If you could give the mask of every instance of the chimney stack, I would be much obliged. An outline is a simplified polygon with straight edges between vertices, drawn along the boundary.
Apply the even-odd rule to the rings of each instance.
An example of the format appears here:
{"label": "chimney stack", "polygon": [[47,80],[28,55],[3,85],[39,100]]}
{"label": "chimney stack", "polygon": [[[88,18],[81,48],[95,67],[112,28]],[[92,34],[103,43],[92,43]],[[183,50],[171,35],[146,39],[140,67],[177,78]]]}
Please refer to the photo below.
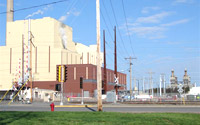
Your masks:
{"label": "chimney stack", "polygon": [[183,72],[185,72],[184,76],[187,76],[187,69],[185,67],[185,71]]}
{"label": "chimney stack", "polygon": [[171,72],[172,73],[171,77],[174,77],[174,69],[172,69]]}
{"label": "chimney stack", "polygon": [[13,15],[14,11],[13,4],[13,0],[7,0],[7,22],[13,22],[13,17],[14,13]]}

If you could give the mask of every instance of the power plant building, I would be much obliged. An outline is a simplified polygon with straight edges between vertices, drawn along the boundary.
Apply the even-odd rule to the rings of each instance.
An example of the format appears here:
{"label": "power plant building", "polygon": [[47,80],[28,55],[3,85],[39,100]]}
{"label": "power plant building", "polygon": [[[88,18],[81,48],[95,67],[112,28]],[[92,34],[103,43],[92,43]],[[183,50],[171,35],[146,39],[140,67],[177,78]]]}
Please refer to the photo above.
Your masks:
{"label": "power plant building", "polygon": [[[16,84],[21,85],[30,79],[30,71],[32,71],[33,88],[40,89],[45,89],[55,91],[55,85],[59,83],[56,80],[56,69],[58,65],[65,65],[70,67],[68,73],[69,77],[65,84],[64,92],[75,93],[80,93],[80,88],[77,86],[79,82],[79,77],[83,76],[85,86],[84,91],[88,91],[90,93],[94,93],[97,87],[96,84],[96,71],[97,45],[93,45],[87,46],[73,41],[73,31],[72,27],[70,27],[55,19],[50,17],[45,17],[41,19],[35,19],[21,20],[13,21],[13,0],[7,0],[7,11],[6,34],[6,46],[0,46],[0,91],[13,90]],[[107,69],[108,80],[107,91],[114,90],[114,71]],[[126,74],[119,73],[119,83],[120,89],[124,89],[126,85]],[[103,62],[103,53],[101,53],[101,60],[100,64],[104,63]],[[30,80],[28,83],[30,86]]]}

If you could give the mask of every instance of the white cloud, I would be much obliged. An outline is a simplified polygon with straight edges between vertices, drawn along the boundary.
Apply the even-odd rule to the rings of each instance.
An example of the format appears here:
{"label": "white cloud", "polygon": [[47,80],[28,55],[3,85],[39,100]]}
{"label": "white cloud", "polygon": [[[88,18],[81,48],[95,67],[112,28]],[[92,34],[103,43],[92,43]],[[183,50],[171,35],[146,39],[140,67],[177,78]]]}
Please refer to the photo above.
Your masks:
{"label": "white cloud", "polygon": [[161,13],[146,17],[140,17],[135,21],[138,23],[159,23],[163,18],[168,16],[172,14],[172,12],[161,12]]}
{"label": "white cloud", "polygon": [[190,4],[194,2],[194,0],[174,0],[172,4],[173,5],[179,4],[182,3],[190,3]]}
{"label": "white cloud", "polygon": [[172,26],[180,24],[186,23],[190,20],[188,19],[181,19],[183,20],[179,20],[169,23],[165,24],[161,24],[161,26]]}
{"label": "white cloud", "polygon": [[170,42],[166,42],[166,44],[171,45],[176,45],[180,44],[180,42],[176,42],[168,41]]}
{"label": "white cloud", "polygon": [[136,34],[139,36],[151,39],[155,39],[162,38],[165,36],[162,34],[164,30],[165,32],[166,28],[158,26],[153,26],[151,27],[134,27],[130,28],[130,33],[133,34],[135,33]]}
{"label": "white cloud", "polygon": [[161,8],[159,7],[146,7],[142,9],[141,13],[146,14],[150,12],[152,10],[159,10]]}
{"label": "white cloud", "polygon": [[164,56],[166,57],[160,57],[151,61],[146,63],[147,64],[155,64],[166,63],[173,60],[173,57],[169,56]]}

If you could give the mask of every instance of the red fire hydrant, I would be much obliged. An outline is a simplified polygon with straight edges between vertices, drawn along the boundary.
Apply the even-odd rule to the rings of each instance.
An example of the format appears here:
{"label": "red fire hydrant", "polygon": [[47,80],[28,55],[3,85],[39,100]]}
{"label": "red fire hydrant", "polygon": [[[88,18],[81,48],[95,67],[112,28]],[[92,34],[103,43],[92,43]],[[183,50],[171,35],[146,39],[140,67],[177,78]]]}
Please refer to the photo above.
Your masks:
{"label": "red fire hydrant", "polygon": [[51,111],[54,111],[54,105],[55,107],[54,103],[51,103],[50,106],[51,107]]}

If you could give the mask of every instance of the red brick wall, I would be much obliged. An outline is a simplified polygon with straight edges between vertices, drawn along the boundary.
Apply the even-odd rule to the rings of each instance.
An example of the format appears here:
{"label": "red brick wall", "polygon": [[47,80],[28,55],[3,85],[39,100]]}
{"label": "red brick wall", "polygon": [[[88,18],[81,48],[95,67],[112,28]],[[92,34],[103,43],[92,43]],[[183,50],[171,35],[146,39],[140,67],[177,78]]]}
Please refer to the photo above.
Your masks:
{"label": "red brick wall", "polygon": [[[97,70],[95,65],[87,64],[70,64],[72,65],[67,65],[68,72],[68,76],[67,80],[64,84],[64,93],[81,93],[80,84],[80,77],[83,77],[84,80],[86,80],[86,67],[88,67],[88,80],[96,80],[96,74]],[[43,89],[48,89],[55,90],[55,84],[59,84],[58,83],[57,81],[38,81],[33,83],[33,87],[37,87]],[[85,83],[84,81],[83,86],[84,91],[89,91],[90,93],[94,93],[94,89],[95,91],[97,88],[96,83],[86,82]],[[108,74],[107,78],[108,84],[109,82],[114,83],[114,71],[107,69]],[[126,85],[126,74],[120,73],[118,73],[119,81],[120,84],[122,84]],[[107,85],[107,91],[114,90],[114,86],[112,85]],[[76,67],[76,79],[74,79],[74,67]],[[124,88],[125,87],[120,87],[119,90],[123,90]],[[104,74],[102,67],[102,79]],[[122,78],[123,77],[125,78]]]}

